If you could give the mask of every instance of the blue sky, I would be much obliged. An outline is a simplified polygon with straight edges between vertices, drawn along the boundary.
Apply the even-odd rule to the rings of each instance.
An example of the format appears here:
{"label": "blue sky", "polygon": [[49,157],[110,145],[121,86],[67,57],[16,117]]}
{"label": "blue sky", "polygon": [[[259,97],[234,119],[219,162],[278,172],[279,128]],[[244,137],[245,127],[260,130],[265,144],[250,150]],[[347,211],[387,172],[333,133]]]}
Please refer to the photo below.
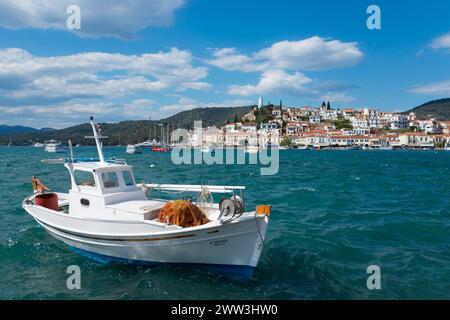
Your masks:
{"label": "blue sky", "polygon": [[[21,124],[39,127],[51,126],[59,128],[82,122],[92,113],[103,121],[118,121],[126,119],[157,119],[194,107],[217,106],[234,106],[252,103],[261,95],[268,101],[277,103],[282,99],[286,106],[319,105],[323,99],[330,100],[334,107],[373,107],[388,111],[405,110],[432,99],[450,97],[450,4],[447,0],[421,1],[301,1],[145,0],[99,1],[77,0],[24,0],[15,3],[0,0],[0,124]],[[76,31],[66,29],[66,7],[76,3],[81,8],[81,29]],[[368,30],[366,7],[376,3],[381,9],[381,30]]]}

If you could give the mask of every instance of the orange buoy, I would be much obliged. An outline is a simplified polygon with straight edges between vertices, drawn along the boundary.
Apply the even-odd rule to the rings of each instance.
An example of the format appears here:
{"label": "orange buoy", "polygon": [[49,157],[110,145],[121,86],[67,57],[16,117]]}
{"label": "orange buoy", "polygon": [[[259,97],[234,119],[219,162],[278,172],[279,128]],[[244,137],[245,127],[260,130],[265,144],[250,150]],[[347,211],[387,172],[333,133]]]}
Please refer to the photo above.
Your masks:
{"label": "orange buoy", "polygon": [[271,212],[272,206],[268,205],[259,205],[257,206],[256,207],[256,213],[259,214],[263,214],[269,216]]}
{"label": "orange buoy", "polygon": [[40,194],[35,197],[35,203],[37,206],[41,206],[50,209],[50,210],[59,211],[58,198],[58,197],[56,193],[47,193],[43,194]]}

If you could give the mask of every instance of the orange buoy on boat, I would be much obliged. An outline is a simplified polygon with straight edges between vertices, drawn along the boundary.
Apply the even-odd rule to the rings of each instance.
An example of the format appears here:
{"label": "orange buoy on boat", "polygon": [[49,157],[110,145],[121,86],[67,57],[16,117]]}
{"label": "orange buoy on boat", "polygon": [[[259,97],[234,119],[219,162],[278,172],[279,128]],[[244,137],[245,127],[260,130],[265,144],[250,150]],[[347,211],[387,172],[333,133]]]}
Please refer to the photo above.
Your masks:
{"label": "orange buoy on boat", "polygon": [[175,224],[182,227],[191,227],[203,225],[210,222],[204,213],[196,206],[190,202],[185,200],[175,200],[167,203],[161,210],[159,214],[159,221],[162,223],[170,223]]}
{"label": "orange buoy on boat", "polygon": [[58,198],[57,194],[55,193],[47,193],[43,194],[40,194],[35,197],[35,203],[37,206],[41,206],[51,210],[58,211],[59,211]]}
{"label": "orange buoy on boat", "polygon": [[256,213],[259,214],[263,214],[269,216],[271,212],[272,206],[268,205],[259,205],[257,206],[256,207]]}

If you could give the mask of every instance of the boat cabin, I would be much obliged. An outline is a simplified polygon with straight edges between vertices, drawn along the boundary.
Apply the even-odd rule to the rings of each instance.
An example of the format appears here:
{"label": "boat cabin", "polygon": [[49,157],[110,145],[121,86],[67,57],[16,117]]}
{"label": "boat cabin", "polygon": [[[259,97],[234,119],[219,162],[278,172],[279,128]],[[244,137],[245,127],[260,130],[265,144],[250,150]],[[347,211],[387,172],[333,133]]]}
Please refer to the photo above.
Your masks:
{"label": "boat cabin", "polygon": [[91,217],[104,218],[104,215],[109,215],[107,207],[116,203],[122,202],[145,201],[146,197],[145,191],[137,187],[132,169],[132,167],[125,164],[104,162],[79,162],[75,163],[69,162],[64,165],[69,170],[71,178],[71,188],[69,192],[69,206],[71,214],[75,214],[82,217]]}

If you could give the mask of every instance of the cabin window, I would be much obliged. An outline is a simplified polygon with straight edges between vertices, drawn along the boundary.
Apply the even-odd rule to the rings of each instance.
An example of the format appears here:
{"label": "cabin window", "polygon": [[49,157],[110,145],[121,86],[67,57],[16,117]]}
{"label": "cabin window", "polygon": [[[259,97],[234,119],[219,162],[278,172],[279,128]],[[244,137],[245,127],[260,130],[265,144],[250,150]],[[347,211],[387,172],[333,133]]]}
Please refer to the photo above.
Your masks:
{"label": "cabin window", "polygon": [[124,171],[122,172],[124,181],[126,186],[131,186],[135,185],[135,183],[132,175],[130,171]]}
{"label": "cabin window", "polygon": [[75,181],[77,185],[82,186],[95,187],[95,181],[94,176],[92,172],[85,171],[75,170],[74,175],[75,177]]}
{"label": "cabin window", "polygon": [[103,172],[101,175],[102,181],[104,188],[114,188],[119,187],[119,182],[118,177],[116,172]]}

